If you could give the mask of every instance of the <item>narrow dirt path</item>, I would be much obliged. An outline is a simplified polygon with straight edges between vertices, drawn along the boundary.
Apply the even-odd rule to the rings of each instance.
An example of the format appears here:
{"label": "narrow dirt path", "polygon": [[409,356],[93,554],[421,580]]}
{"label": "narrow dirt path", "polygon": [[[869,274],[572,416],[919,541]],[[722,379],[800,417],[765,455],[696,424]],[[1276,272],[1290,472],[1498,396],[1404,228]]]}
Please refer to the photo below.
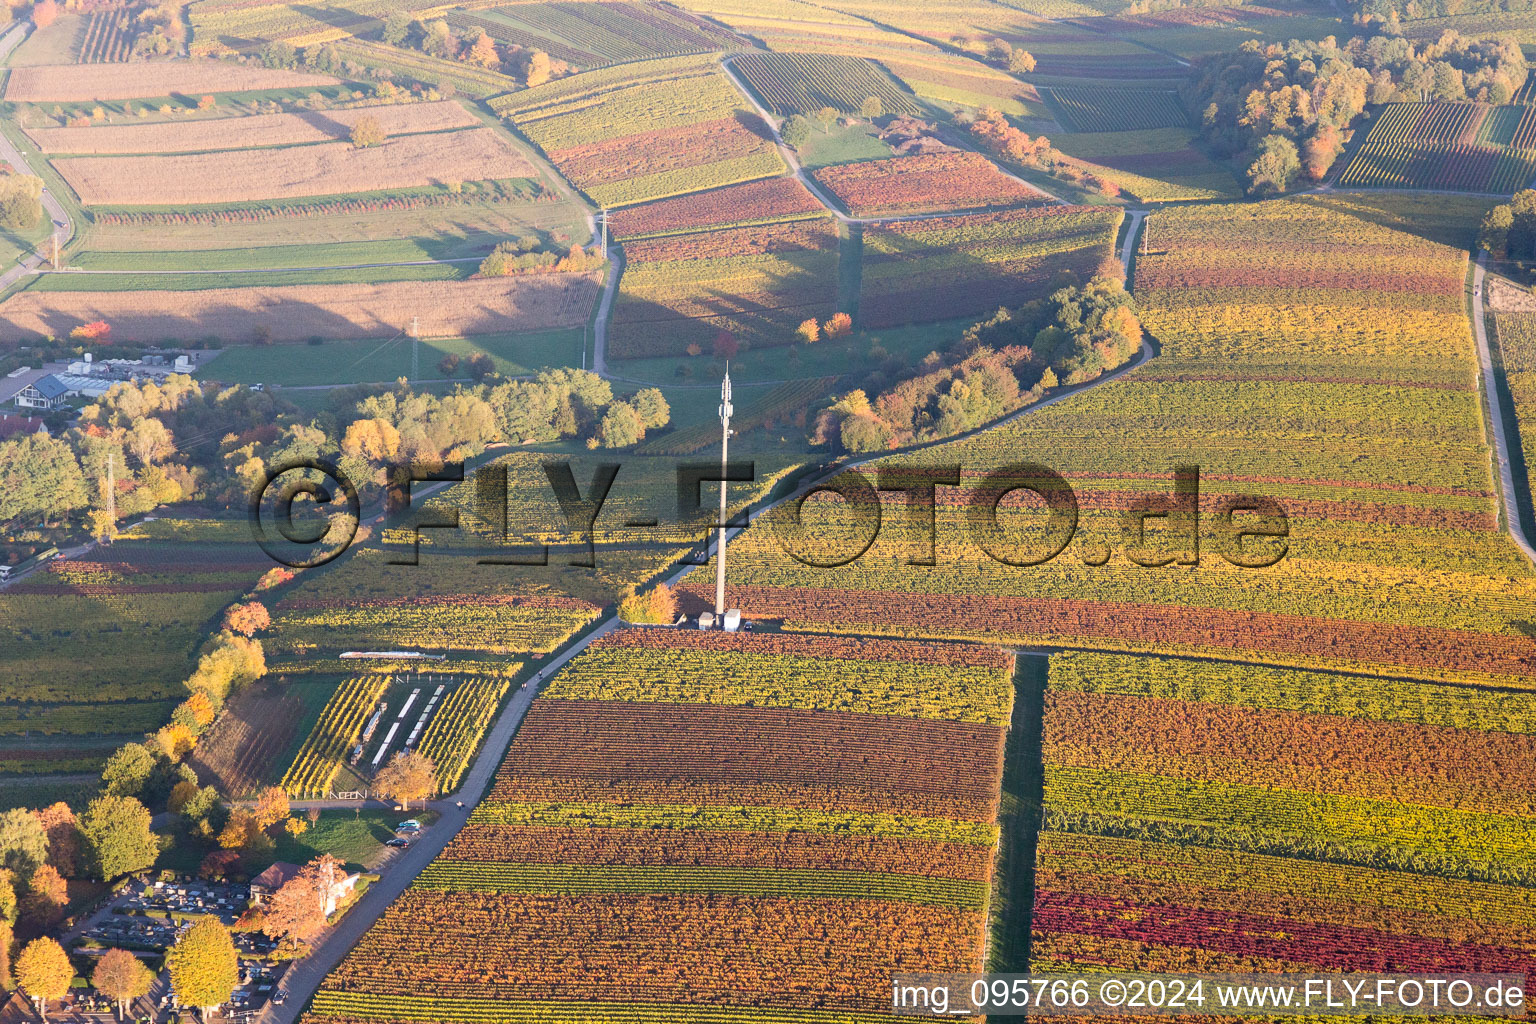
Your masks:
{"label": "narrow dirt path", "polygon": [[[771,130],[780,156],[791,169],[795,178],[831,213],[844,224],[878,224],[911,222],[959,216],[969,213],[993,212],[990,208],[865,218],[854,217],[843,211],[839,205],[804,168],[794,150],[785,143],[780,133],[781,119],[762,105],[745,81],[740,77],[732,66],[735,56],[727,56],[720,61],[722,68],[741,94],[754,108]],[[996,167],[999,173],[1029,188],[1052,202],[1068,206],[1065,200],[1016,175],[1001,167]]]}

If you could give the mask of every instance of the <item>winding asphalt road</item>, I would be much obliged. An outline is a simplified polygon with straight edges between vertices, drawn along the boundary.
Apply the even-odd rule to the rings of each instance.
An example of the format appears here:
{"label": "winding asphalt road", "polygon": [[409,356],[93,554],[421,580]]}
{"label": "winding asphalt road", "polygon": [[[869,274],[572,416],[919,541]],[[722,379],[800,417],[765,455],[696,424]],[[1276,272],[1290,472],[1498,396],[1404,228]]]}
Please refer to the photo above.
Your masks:
{"label": "winding asphalt road", "polygon": [[[318,940],[311,954],[288,970],[276,990],[283,1003],[269,1002],[256,1024],[293,1024],[326,975],[334,969],[389,906],[462,828],[474,807],[483,799],[521,721],[545,680],[599,637],[619,627],[618,617],[611,617],[551,659],[537,674],[517,691],[497,718],[457,793],[428,805],[442,815],[413,846],[381,867],[381,880],[372,886],[338,923]],[[971,433],[993,430],[1075,395],[1085,389],[1107,383],[1140,366],[1155,353],[1150,343],[1145,341],[1136,359],[1111,374],[1020,410]],[[780,504],[793,499],[843,471],[886,457],[890,452],[838,466],[798,487],[793,493],[751,512],[749,522]],[[1144,213],[1135,213],[1122,249],[1122,260],[1128,268]],[[665,579],[669,585],[675,584],[697,567],[683,564]],[[355,806],[323,801],[294,806]],[[728,540],[735,537],[741,528],[728,531]],[[417,497],[430,492],[425,487]]]}
{"label": "winding asphalt road", "polygon": [[308,957],[290,967],[276,989],[274,1000],[268,1002],[256,1024],[293,1024],[328,973],[334,969],[389,906],[464,826],[473,808],[485,797],[505,752],[538,691],[540,684],[597,638],[618,626],[618,619],[610,618],[548,662],[537,675],[514,693],[492,727],[457,793],[428,805],[441,815],[410,848],[381,868],[381,876],[336,925],[323,934]]}
{"label": "winding asphalt road", "polygon": [[[43,255],[34,251],[25,255],[15,264],[0,274],[0,293],[9,288],[25,276],[35,272],[45,261]],[[73,224],[65,209],[50,192],[44,191],[42,198],[43,208],[61,235],[61,247],[72,239],[74,232]],[[37,173],[25,159],[19,149],[4,135],[0,133],[0,157],[18,171],[33,174]],[[4,61],[27,36],[27,22],[17,22],[0,39],[0,62]]]}
{"label": "winding asphalt road", "polygon": [[1493,460],[1499,479],[1506,522],[1511,539],[1532,562],[1536,564],[1536,553],[1522,527],[1503,412],[1486,329],[1486,284],[1485,277],[1487,252],[1479,254],[1473,273],[1473,323],[1481,372],[1489,413],[1491,435],[1494,442]]}

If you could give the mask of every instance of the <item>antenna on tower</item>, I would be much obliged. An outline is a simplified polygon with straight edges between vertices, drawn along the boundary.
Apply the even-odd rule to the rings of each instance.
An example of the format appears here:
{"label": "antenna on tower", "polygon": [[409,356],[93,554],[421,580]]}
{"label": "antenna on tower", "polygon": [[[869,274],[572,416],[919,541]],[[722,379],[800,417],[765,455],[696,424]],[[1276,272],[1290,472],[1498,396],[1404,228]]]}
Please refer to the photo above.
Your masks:
{"label": "antenna on tower", "polygon": [[722,424],[722,453],[720,491],[720,515],[718,527],[715,615],[719,618],[725,614],[725,575],[727,504],[727,487],[726,483],[728,443],[730,432],[729,422],[734,411],[732,404],[732,388],[727,361],[721,392],[721,403],[719,407],[719,414]]}
{"label": "antenna on tower", "polygon": [[594,218],[601,230],[601,247],[600,251],[603,256],[606,256],[608,248],[608,210],[602,209],[597,212]]}
{"label": "antenna on tower", "polygon": [[112,544],[112,531],[117,525],[117,456],[109,452],[106,458],[106,519],[108,523],[106,530],[106,540]]}

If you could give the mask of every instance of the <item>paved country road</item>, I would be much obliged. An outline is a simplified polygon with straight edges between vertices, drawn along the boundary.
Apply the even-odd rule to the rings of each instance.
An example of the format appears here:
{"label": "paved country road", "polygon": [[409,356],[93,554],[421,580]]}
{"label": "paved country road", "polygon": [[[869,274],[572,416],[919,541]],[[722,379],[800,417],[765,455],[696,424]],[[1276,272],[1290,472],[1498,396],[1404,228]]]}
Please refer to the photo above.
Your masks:
{"label": "paved country road", "polygon": [[[338,964],[391,903],[440,852],[467,821],[470,811],[481,801],[541,683],[600,636],[620,626],[617,617],[611,617],[544,664],[538,675],[515,693],[490,730],[458,793],[428,805],[442,815],[405,853],[380,866],[381,881],[372,886],[338,924],[318,939],[312,954],[290,968],[276,990],[283,1004],[268,1003],[256,1024],[293,1024],[326,975]],[[1133,361],[1110,374],[1020,410],[972,433],[995,430],[1035,411],[1056,404],[1085,389],[1109,382],[1145,363],[1155,352],[1146,341]],[[835,467],[826,474],[805,481],[793,493],[751,512],[752,520],[843,471],[896,453],[883,454]],[[1128,265],[1144,214],[1135,213],[1123,245],[1122,258]],[[313,801],[294,803],[294,807],[353,807],[355,802]],[[667,577],[667,584],[676,584],[696,567],[683,564]],[[445,484],[416,492],[418,498]],[[741,532],[739,528],[727,532],[730,538]],[[953,442],[954,437],[933,444]]]}
{"label": "paved country road", "polygon": [[548,662],[540,671],[540,675],[515,692],[489,732],[458,793],[428,805],[442,816],[407,850],[380,868],[381,877],[332,929],[323,934],[308,957],[289,968],[275,991],[283,1005],[269,1002],[258,1019],[259,1024],[293,1024],[326,975],[334,969],[387,908],[463,827],[472,809],[484,798],[503,756],[537,692],[538,684],[595,640],[616,627],[618,620],[612,617]]}
{"label": "paved country road", "polygon": [[1488,405],[1494,464],[1499,480],[1508,532],[1514,542],[1531,561],[1536,562],[1536,554],[1521,525],[1518,497],[1514,484],[1512,465],[1497,377],[1494,371],[1490,346],[1487,338],[1485,305],[1487,252],[1479,254],[1473,273],[1474,291],[1472,307],[1474,332],[1478,351],[1480,368]]}
{"label": "paved country road", "polygon": [[[61,247],[69,242],[74,232],[72,222],[64,208],[50,192],[44,191],[42,198],[43,208],[59,232]],[[45,261],[41,254],[33,252],[23,256],[17,263],[0,274],[0,293],[10,287],[22,278],[34,272]],[[9,138],[0,133],[0,160],[4,160],[19,172],[37,174]],[[28,23],[17,21],[5,35],[0,35],[0,61],[4,61],[26,37]]]}

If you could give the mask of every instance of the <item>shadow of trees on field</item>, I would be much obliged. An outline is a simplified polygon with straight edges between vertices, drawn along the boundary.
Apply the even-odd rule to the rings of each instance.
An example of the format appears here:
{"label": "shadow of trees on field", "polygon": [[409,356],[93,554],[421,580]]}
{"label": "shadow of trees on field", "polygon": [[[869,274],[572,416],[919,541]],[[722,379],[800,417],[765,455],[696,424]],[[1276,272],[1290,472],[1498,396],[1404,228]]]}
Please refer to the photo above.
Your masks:
{"label": "shadow of trees on field", "polygon": [[[163,341],[217,340],[234,343],[261,341],[304,341],[312,337],[347,339],[392,336],[402,328],[374,316],[361,323],[309,302],[279,299],[257,310],[226,303],[193,310],[173,302],[155,310],[131,308],[128,304],[147,305],[144,292],[108,292],[96,293],[54,291],[22,293],[35,301],[32,310],[0,310],[0,329],[8,333],[39,334],[67,337],[70,331],[84,323],[102,319],[111,325],[113,342],[157,343]],[[196,291],[184,292],[195,303]]]}

